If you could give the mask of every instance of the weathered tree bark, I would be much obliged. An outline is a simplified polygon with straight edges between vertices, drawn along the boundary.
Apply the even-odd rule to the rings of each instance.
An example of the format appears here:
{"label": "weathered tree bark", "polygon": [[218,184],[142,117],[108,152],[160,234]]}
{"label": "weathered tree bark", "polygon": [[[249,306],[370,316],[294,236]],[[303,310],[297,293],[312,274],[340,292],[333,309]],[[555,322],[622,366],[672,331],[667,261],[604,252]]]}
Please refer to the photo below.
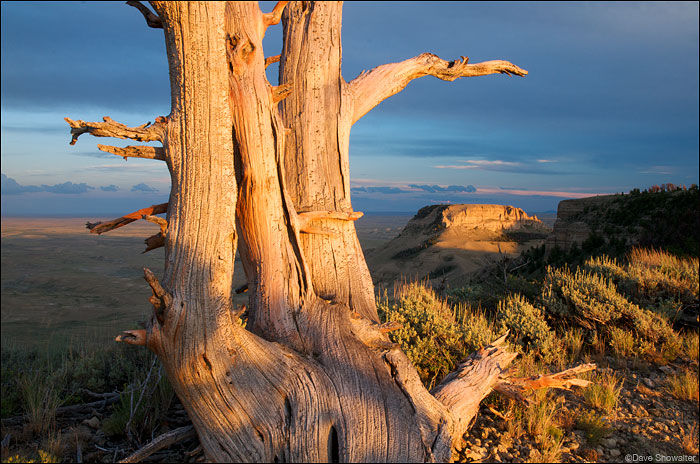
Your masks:
{"label": "weathered tree bark", "polygon": [[[153,206],[96,227],[104,232],[144,217],[161,225],[161,232],[147,241],[149,248],[164,245],[166,254],[162,283],[147,269],[145,275],[152,290],[153,316],[145,331],[126,331],[117,340],[147,347],[158,354],[179,397],[192,420],[209,461],[335,461],[370,462],[443,461],[451,457],[452,447],[476,414],[480,400],[497,385],[513,355],[504,350],[501,339],[468,360],[431,393],[426,390],[408,359],[385,335],[392,327],[379,325],[371,279],[352,222],[362,214],[351,210],[348,153],[350,126],[382,100],[400,91],[414,78],[430,75],[443,79],[498,73],[527,74],[515,65],[500,61],[469,65],[466,59],[450,63],[427,53],[401,63],[381,66],[347,84],[341,76],[341,4],[330,2],[281,2],[267,15],[252,2],[152,2],[157,14],[134,2],[151,26],[164,28],[171,83],[171,114],[133,129],[106,118],[101,124],[70,120],[74,143],[80,133],[163,142],[163,149],[100,147],[115,154],[165,160],[172,176],[172,188],[165,221],[152,216],[164,211]],[[280,86],[272,87],[265,77],[265,67],[277,59],[263,56],[262,40],[266,29],[283,19],[284,43],[280,61]],[[249,298],[247,326],[242,326],[232,303],[233,260],[238,245],[248,283]]]}

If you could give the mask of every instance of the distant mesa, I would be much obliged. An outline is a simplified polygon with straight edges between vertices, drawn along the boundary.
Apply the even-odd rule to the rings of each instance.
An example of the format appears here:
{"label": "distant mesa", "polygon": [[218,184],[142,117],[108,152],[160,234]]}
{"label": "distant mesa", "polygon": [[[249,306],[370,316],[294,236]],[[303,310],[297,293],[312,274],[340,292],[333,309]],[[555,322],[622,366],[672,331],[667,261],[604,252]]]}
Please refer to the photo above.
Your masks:
{"label": "distant mesa", "polygon": [[700,211],[698,207],[700,200],[698,187],[694,185],[688,188],[668,184],[661,188],[653,188],[643,191],[635,189],[628,194],[608,195],[561,201],[558,206],[557,217],[552,233],[546,242],[546,250],[549,255],[556,249],[566,252],[577,249],[589,253],[603,253],[613,256],[621,255],[634,246],[668,249],[680,255],[686,254],[696,256],[700,250],[698,242],[698,230],[700,230]]}
{"label": "distant mesa", "polygon": [[493,260],[506,256],[515,257],[531,246],[540,245],[552,230],[536,217],[532,217],[519,208],[503,205],[458,204],[454,205],[431,205],[420,209],[404,228],[400,234],[379,250],[367,250],[367,260],[375,283],[389,285],[401,277],[430,280],[455,286],[465,284],[471,275]]}

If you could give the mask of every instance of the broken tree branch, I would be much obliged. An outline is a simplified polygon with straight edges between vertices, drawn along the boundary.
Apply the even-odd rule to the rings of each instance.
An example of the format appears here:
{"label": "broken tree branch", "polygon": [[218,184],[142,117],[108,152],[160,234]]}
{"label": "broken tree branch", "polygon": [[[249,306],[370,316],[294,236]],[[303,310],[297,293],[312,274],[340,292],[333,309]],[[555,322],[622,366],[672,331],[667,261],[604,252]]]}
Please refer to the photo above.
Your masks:
{"label": "broken tree branch", "polygon": [[244,293],[248,291],[248,285],[247,283],[235,289],[235,293],[238,294]]}
{"label": "broken tree branch", "polygon": [[281,55],[274,55],[276,56],[272,56],[265,58],[265,68],[274,63],[276,63],[280,61],[281,57]]}
{"label": "broken tree branch", "polygon": [[452,81],[460,77],[473,77],[499,73],[510,75],[525,76],[528,72],[507,61],[496,60],[473,64],[469,64],[467,56],[457,60],[448,62],[431,53],[424,53],[413,58],[397,63],[386,64],[375,68],[368,72],[364,72],[349,83],[354,103],[352,122],[354,123],[382,101],[404,89],[408,83],[417,78],[429,75],[448,81]]}
{"label": "broken tree branch", "polygon": [[389,332],[403,328],[403,324],[397,321],[393,321],[391,322],[387,322],[382,324],[378,326],[378,330],[382,333],[389,333]]}
{"label": "broken tree branch", "polygon": [[269,27],[269,26],[278,24],[281,19],[284,9],[289,2],[287,1],[279,1],[274,7],[272,12],[263,14],[263,24],[265,28]]}
{"label": "broken tree branch", "polygon": [[141,346],[146,346],[146,330],[142,329],[137,330],[131,330],[123,331],[121,334],[114,338],[116,342],[123,342],[129,344]]}
{"label": "broken tree branch", "polygon": [[147,268],[144,268],[144,278],[148,283],[152,290],[153,294],[149,300],[152,304],[154,306],[157,319],[162,323],[164,319],[165,310],[172,304],[172,297],[161,285],[151,270]]}
{"label": "broken tree branch", "polygon": [[466,431],[478,412],[481,401],[491,392],[508,366],[518,354],[507,350],[503,345],[508,334],[507,332],[490,345],[472,354],[459,364],[455,370],[446,376],[442,382],[431,390],[431,394],[447,407],[451,414],[455,424],[455,433],[460,437]]}
{"label": "broken tree branch", "polygon": [[130,157],[161,160],[165,161],[164,149],[161,147],[139,146],[134,146],[120,147],[98,144],[97,148],[102,151],[110,153],[123,157],[125,160]]}
{"label": "broken tree branch", "polygon": [[107,222],[86,223],[86,227],[90,229],[90,233],[101,234],[129,224],[143,218],[144,215],[149,215],[162,214],[167,212],[168,203],[162,203],[164,204],[153,205]]}
{"label": "broken tree branch", "polygon": [[156,224],[159,225],[162,234],[165,235],[167,232],[168,224],[167,220],[164,219],[157,216],[144,214],[142,217],[143,219]]}
{"label": "broken tree branch", "polygon": [[145,239],[144,242],[147,247],[142,253],[143,254],[154,249],[160,248],[165,245],[165,238],[163,232],[160,232],[156,234]]}
{"label": "broken tree branch", "polygon": [[308,226],[310,222],[315,220],[330,219],[345,221],[354,221],[363,216],[363,212],[353,212],[329,211],[309,211],[297,213],[297,216],[300,232],[328,235],[333,235],[332,233],[323,231],[317,228]]}
{"label": "broken tree branch", "polygon": [[[88,413],[96,409],[101,409],[118,401],[121,394],[115,392],[115,393],[105,395],[104,399],[88,403],[61,407],[57,408],[55,412],[56,416],[62,416],[67,415]],[[2,419],[1,422],[2,426],[18,425],[30,419],[30,414],[23,414],[25,415],[11,417]]]}
{"label": "broken tree branch", "polygon": [[139,1],[134,0],[130,0],[125,3],[128,5],[137,8],[141,12],[145,19],[149,27],[162,29],[163,25],[160,17],[154,13],[147,7]]}
{"label": "broken tree branch", "polygon": [[313,227],[306,226],[298,228],[300,233],[309,234],[322,235],[329,236],[338,236],[338,234],[334,232],[328,231]]}
{"label": "broken tree branch", "polygon": [[80,120],[75,121],[69,118],[64,118],[71,128],[71,139],[70,146],[76,143],[79,136],[85,133],[89,133],[94,136],[101,137],[112,137],[124,139],[131,139],[139,141],[158,141],[162,142],[164,137],[164,123],[168,119],[161,117],[157,118],[155,123],[151,124],[150,122],[137,127],[129,127],[121,123],[116,122],[106,115],[101,122],[88,122]]}
{"label": "broken tree branch", "polygon": [[541,375],[524,378],[503,378],[494,387],[495,390],[504,395],[521,402],[529,403],[530,401],[526,395],[529,391],[545,388],[554,388],[568,390],[575,386],[585,388],[589,386],[592,382],[584,379],[575,378],[576,375],[593,370],[597,368],[596,364],[592,363],[588,363],[571,368],[555,374]]}
{"label": "broken tree branch", "polygon": [[272,99],[273,103],[277,103],[285,98],[292,92],[293,88],[293,83],[287,83],[281,85],[272,87]]}
{"label": "broken tree branch", "polygon": [[176,443],[196,436],[196,431],[192,425],[182,427],[178,428],[159,436],[149,443],[131,455],[117,462],[120,463],[133,463],[142,461],[147,457],[164,448],[166,448]]}

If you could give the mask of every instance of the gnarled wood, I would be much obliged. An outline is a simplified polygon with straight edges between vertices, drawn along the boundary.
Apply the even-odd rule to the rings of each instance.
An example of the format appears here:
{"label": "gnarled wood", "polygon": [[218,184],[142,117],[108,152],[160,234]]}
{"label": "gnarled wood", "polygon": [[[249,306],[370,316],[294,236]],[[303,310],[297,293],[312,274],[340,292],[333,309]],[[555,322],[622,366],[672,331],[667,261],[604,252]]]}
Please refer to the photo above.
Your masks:
{"label": "gnarled wood", "polygon": [[87,222],[86,227],[94,234],[100,234],[111,231],[129,224],[143,218],[144,215],[150,215],[161,214],[167,212],[168,203],[153,205],[149,207],[138,210],[134,212],[107,222],[99,222],[93,223]]}
{"label": "gnarled wood", "polygon": [[265,68],[266,68],[272,64],[275,63],[279,62],[281,58],[281,55],[273,55],[275,56],[266,57],[265,60]]}
{"label": "gnarled wood", "polygon": [[152,12],[144,5],[140,1],[134,0],[129,0],[125,3],[128,5],[137,8],[141,12],[145,19],[148,26],[154,28],[158,28],[162,29],[163,25],[161,19],[157,15]]}
{"label": "gnarled wood", "polygon": [[192,425],[177,428],[159,436],[149,443],[132,454],[117,462],[122,463],[131,463],[140,462],[158,451],[181,441],[191,438],[197,435]]}
{"label": "gnarled wood", "polygon": [[[206,458],[211,461],[374,462],[444,461],[450,458],[452,443],[473,418],[479,401],[498,381],[503,369],[513,356],[496,343],[469,359],[431,395],[404,353],[385,335],[395,324],[379,324],[372,283],[352,222],[362,214],[353,211],[350,199],[348,151],[350,129],[369,79],[347,86],[340,73],[341,4],[331,2],[281,2],[267,15],[251,2],[156,2],[152,3],[163,26],[171,80],[171,114],[152,125],[130,128],[106,118],[104,124],[70,120],[74,142],[80,134],[161,141],[172,179],[170,201],[157,211],[168,213],[165,220],[152,218],[163,230],[148,240],[165,247],[165,267],[161,280],[146,268],[143,273],[152,290],[153,314],[145,331],[126,331],[119,340],[148,347],[158,355],[177,394],[193,422]],[[284,25],[279,87],[273,88],[266,78],[262,41],[266,28],[281,19]],[[249,302],[237,311],[232,301],[233,264],[237,245],[246,275]],[[434,60],[428,72],[450,80],[456,73],[481,72],[465,62],[447,64]],[[90,228],[97,234],[157,213],[154,207]],[[238,320],[247,311],[245,329]]]}
{"label": "gnarled wood", "polygon": [[455,422],[454,437],[456,441],[468,428],[471,422],[476,417],[480,403],[492,390],[499,381],[499,377],[505,373],[508,366],[517,355],[517,353],[507,351],[503,346],[507,333],[490,345],[472,354],[459,364],[456,370],[447,375],[431,392],[438,400],[448,408]]}
{"label": "gnarled wood", "polygon": [[163,148],[161,147],[139,146],[118,147],[98,144],[97,148],[102,151],[110,153],[126,158],[131,157],[161,160],[165,160]]}
{"label": "gnarled wood", "polygon": [[151,124],[150,122],[137,127],[129,127],[121,123],[116,122],[106,115],[101,122],[88,122],[80,120],[73,120],[69,118],[64,118],[71,128],[71,139],[70,146],[76,143],[79,136],[85,133],[89,133],[94,136],[101,137],[112,137],[124,139],[131,139],[139,141],[163,141],[165,124],[157,119],[155,123]]}
{"label": "gnarled wood", "polygon": [[158,233],[147,238],[143,241],[146,245],[146,249],[141,253],[143,254],[149,251],[160,248],[165,246],[165,236],[162,231]]}
{"label": "gnarled wood", "polygon": [[588,387],[592,382],[584,379],[575,378],[575,376],[585,372],[591,371],[597,368],[596,364],[592,363],[587,363],[566,370],[558,373],[521,378],[504,377],[492,388],[496,391],[503,395],[524,403],[530,403],[527,393],[533,390],[545,388],[551,388],[569,390],[574,386],[582,388]]}
{"label": "gnarled wood", "polygon": [[349,86],[354,105],[352,119],[353,124],[382,101],[404,89],[408,83],[417,78],[430,75],[446,81],[452,81],[460,77],[473,77],[499,73],[510,75],[525,76],[528,72],[507,61],[496,60],[472,64],[468,64],[468,58],[463,56],[460,60],[450,61],[443,60],[431,53],[424,53],[416,57],[397,63],[386,64],[375,68],[368,72],[364,72],[350,82]]}

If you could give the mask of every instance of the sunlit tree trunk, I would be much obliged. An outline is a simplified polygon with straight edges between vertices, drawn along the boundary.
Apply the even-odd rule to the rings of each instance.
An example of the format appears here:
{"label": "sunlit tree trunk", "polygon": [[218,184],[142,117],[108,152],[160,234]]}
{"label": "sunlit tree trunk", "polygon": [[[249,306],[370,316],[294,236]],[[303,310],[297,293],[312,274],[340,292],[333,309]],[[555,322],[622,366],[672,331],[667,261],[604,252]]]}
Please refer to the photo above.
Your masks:
{"label": "sunlit tree trunk", "polygon": [[[135,156],[166,161],[172,177],[172,189],[168,205],[157,205],[92,228],[98,234],[143,217],[161,225],[161,233],[149,239],[149,247],[166,246],[165,270],[160,281],[147,269],[144,276],[153,289],[153,315],[146,331],[127,331],[118,340],[148,347],[158,355],[179,398],[192,419],[207,458],[213,461],[341,461],[364,462],[444,461],[478,411],[479,402],[494,388],[507,391],[499,377],[515,355],[502,349],[503,338],[464,361],[431,393],[426,390],[408,359],[386,334],[392,327],[378,323],[372,283],[352,222],[362,215],[352,209],[349,184],[348,151],[350,126],[384,99],[402,90],[412,79],[429,75],[446,80],[497,73],[524,75],[525,71],[503,60],[470,65],[465,57],[452,63],[428,54],[376,68],[348,83],[341,77],[341,3],[330,2],[280,2],[271,13],[263,14],[255,2],[151,2],[157,14],[132,1],[143,12],[150,26],[164,28],[171,77],[172,105],[170,116],[158,118],[155,124],[129,128],[107,118],[101,123],[67,120],[73,129],[73,143],[81,133],[162,142],[163,147],[99,148],[123,156]],[[262,40],[267,28],[283,19],[284,41],[280,62],[280,86],[272,86],[266,78]],[[233,260],[238,245],[250,294],[245,327],[232,304]],[[166,221],[154,216],[167,210]]]}

